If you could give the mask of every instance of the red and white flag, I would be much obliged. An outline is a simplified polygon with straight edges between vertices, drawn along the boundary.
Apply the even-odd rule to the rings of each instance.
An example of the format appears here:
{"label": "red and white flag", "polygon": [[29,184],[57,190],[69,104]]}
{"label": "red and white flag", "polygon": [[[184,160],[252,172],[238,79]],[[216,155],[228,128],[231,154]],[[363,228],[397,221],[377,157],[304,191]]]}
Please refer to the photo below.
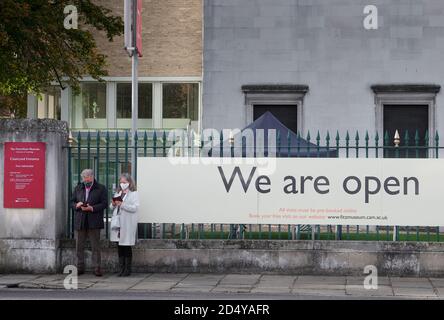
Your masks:
{"label": "red and white flag", "polygon": [[[125,50],[132,56],[134,48],[137,50],[139,58],[142,56],[142,0],[124,0],[124,32]],[[133,8],[136,8],[137,12],[134,12]]]}

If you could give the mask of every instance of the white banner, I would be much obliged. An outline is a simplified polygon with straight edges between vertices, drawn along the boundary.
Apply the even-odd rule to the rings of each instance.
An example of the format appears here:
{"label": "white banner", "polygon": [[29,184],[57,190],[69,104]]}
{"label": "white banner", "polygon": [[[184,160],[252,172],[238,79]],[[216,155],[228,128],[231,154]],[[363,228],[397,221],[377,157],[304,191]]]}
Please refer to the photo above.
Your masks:
{"label": "white banner", "polygon": [[358,225],[444,226],[444,212],[443,208],[444,190],[440,185],[444,180],[444,160],[438,159],[353,159],[261,158],[255,159],[225,158],[138,158],[138,188],[140,200],[140,222],[147,223],[283,224]]}

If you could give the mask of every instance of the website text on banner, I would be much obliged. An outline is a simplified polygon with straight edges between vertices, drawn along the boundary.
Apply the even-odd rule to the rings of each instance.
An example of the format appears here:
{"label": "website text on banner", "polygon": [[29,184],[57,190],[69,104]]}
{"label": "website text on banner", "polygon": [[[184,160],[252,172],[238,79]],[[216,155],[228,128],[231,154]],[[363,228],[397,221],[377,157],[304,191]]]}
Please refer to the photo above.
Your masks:
{"label": "website text on banner", "polygon": [[226,158],[199,159],[190,158],[138,158],[138,179],[141,207],[140,223],[208,223],[241,224],[305,224],[358,225],[417,226],[444,225],[444,211],[443,207],[444,191],[444,160],[438,159],[345,159],[259,158],[255,159],[233,158],[228,162]]}

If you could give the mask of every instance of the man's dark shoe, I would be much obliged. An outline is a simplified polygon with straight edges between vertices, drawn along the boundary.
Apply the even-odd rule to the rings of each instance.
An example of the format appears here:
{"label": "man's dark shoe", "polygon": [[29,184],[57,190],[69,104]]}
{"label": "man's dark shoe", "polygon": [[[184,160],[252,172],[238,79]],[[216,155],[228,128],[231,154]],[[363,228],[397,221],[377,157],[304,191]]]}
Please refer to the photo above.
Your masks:
{"label": "man's dark shoe", "polygon": [[77,267],[77,275],[83,275],[85,272],[85,270],[83,266],[81,267]]}
{"label": "man's dark shoe", "polygon": [[103,275],[103,274],[100,268],[96,268],[94,272],[94,275],[98,277],[102,277]]}

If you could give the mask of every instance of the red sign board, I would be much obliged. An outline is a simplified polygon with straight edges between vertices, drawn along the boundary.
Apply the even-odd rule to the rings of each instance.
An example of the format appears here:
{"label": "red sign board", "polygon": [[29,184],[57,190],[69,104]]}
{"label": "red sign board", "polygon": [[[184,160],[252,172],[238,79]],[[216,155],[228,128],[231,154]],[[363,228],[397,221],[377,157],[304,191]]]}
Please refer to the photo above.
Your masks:
{"label": "red sign board", "polygon": [[45,184],[45,166],[46,144],[42,142],[6,142],[4,148],[4,208],[44,208]]}

